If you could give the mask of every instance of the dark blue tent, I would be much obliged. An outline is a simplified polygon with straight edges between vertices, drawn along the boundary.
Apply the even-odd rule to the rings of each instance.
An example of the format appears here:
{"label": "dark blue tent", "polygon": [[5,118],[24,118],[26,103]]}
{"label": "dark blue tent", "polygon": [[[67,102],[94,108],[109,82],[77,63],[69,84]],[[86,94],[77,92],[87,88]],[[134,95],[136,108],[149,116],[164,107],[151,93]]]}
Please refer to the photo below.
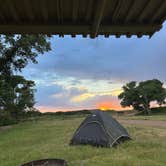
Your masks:
{"label": "dark blue tent", "polygon": [[71,141],[72,146],[73,145],[80,144],[88,144],[96,146],[111,147],[120,143],[126,140],[129,140],[130,138],[129,134],[128,133],[124,127],[115,119],[108,114],[109,113],[99,111],[95,111],[84,120],[76,131]]}

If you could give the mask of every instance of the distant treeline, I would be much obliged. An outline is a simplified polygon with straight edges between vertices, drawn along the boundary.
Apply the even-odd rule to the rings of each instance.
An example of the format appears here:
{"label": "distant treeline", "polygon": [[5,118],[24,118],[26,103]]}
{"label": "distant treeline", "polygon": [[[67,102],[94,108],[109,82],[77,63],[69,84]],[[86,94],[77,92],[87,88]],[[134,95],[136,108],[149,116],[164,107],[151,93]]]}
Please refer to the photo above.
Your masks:
{"label": "distant treeline", "polygon": [[81,110],[77,111],[72,111],[60,112],[62,111],[56,112],[49,112],[43,113],[40,115],[60,115],[58,116],[63,115],[87,115],[91,113],[91,111],[94,111],[92,110]]}
{"label": "distant treeline", "polygon": [[[43,117],[60,117],[64,118],[62,117],[78,116],[85,115],[85,116],[90,114],[94,111],[96,110],[82,110],[76,111],[60,112],[48,112],[42,113],[36,110],[34,111],[22,112],[21,116],[20,114],[20,119],[16,121],[11,118],[6,118],[6,116],[2,117],[1,115],[0,122],[0,126],[7,125],[15,124],[19,122],[20,121],[24,121],[33,119],[37,119]],[[164,107],[157,107],[151,108],[151,113],[152,115],[159,114],[166,114],[166,106]],[[126,112],[126,111],[118,111],[118,112],[114,110],[109,110],[107,111],[111,114],[115,114],[119,113]],[[129,113],[133,111],[132,109],[131,111],[127,111]],[[144,113],[139,113],[139,115],[141,115]]]}
{"label": "distant treeline", "polygon": [[[151,108],[151,115],[155,115],[159,114],[163,115],[161,114],[166,114],[166,106],[162,106],[164,107],[157,107]],[[139,114],[139,115],[143,115],[145,113],[142,112],[140,113]]]}
{"label": "distant treeline", "polygon": [[37,110],[33,111],[21,112],[20,116],[19,114],[19,119],[14,119],[13,117],[4,115],[2,113],[0,116],[0,126],[15,124],[21,121],[25,121],[31,119],[43,117],[55,117],[53,116],[61,117],[71,115],[86,115],[90,114],[92,110],[91,111],[89,110],[82,110],[76,111],[60,112],[50,112],[42,113]]}
{"label": "distant treeline", "polygon": [[[92,113],[94,111],[95,111],[95,109],[93,110],[88,110],[84,109],[86,110],[71,111],[61,112],[62,111],[56,112],[48,112],[42,113],[38,111],[30,111],[25,113],[23,117],[25,118],[25,117],[29,118],[30,117],[47,116],[58,116],[73,115],[88,115]],[[166,106],[162,106],[164,107],[155,107],[151,108],[151,113],[154,114],[166,114]],[[129,113],[133,111],[134,110],[125,111],[127,110],[118,111],[118,112],[115,110],[108,110],[108,112],[112,114],[120,112],[119,113],[125,112]]]}

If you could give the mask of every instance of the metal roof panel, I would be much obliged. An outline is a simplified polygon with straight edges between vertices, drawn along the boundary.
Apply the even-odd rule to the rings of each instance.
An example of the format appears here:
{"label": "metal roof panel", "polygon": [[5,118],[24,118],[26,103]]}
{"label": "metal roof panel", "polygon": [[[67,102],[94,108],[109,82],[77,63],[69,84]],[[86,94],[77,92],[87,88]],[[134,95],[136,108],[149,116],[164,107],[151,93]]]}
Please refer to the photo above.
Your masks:
{"label": "metal roof panel", "polygon": [[72,35],[73,37],[78,34],[82,34],[84,37],[89,35],[93,38],[99,35],[104,35],[107,37],[110,35],[115,35],[118,37],[125,34],[128,38],[132,35],[142,36],[143,35],[151,35],[159,30],[166,18],[166,0],[34,0],[6,0],[4,1],[0,0],[0,33],[29,33],[31,34],[36,33],[53,34],[57,34],[62,36],[68,34]]}

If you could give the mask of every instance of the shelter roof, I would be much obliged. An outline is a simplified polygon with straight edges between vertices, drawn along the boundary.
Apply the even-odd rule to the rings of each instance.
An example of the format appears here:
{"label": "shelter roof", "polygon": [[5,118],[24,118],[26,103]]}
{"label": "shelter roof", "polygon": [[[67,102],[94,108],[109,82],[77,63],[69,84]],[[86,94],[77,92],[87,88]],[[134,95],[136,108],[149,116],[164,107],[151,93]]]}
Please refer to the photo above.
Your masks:
{"label": "shelter roof", "polygon": [[142,37],[142,35],[146,35],[151,36],[162,27],[162,24],[166,18],[166,0],[4,0],[0,0],[0,33],[3,34],[13,33],[30,34],[40,33],[45,34],[56,34],[62,37],[65,35],[71,35],[73,38],[77,35],[83,35],[83,37],[91,36],[89,37],[94,38],[99,35],[103,35],[108,38],[110,35],[114,35],[119,38],[121,35],[125,35],[130,38],[133,35],[137,35],[138,37]]}

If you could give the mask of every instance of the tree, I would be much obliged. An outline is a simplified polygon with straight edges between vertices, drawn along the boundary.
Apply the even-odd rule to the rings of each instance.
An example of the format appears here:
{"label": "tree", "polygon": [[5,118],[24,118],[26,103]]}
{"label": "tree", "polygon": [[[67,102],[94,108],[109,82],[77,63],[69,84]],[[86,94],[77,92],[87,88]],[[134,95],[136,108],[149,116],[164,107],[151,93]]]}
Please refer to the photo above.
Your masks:
{"label": "tree", "polygon": [[143,110],[143,109],[140,102],[139,97],[138,89],[137,88],[136,83],[137,82],[133,81],[128,83],[124,86],[123,87],[123,92],[117,97],[120,99],[122,99],[121,102],[122,107],[131,106],[133,106],[133,108],[140,111]]}
{"label": "tree", "polygon": [[19,115],[23,112],[28,110],[32,110],[35,103],[34,98],[34,88],[33,90],[34,85],[35,85],[33,81],[26,80],[23,76],[14,75],[14,71],[21,71],[30,61],[33,63],[37,63],[36,57],[40,54],[42,54],[47,51],[51,50],[50,44],[49,40],[51,36],[38,34],[39,35],[30,35],[24,34],[26,35],[17,34],[19,35],[0,35],[0,115],[6,116],[13,116],[11,117],[17,119]]}
{"label": "tree", "polygon": [[34,90],[35,92],[34,85],[35,85],[33,81],[29,81],[24,79],[24,77],[14,75],[16,76],[10,76],[10,78],[7,83],[6,81],[3,77],[2,75],[0,78],[0,109],[4,111],[8,112],[9,115],[15,119],[18,119],[21,114],[26,111],[32,110],[35,103],[34,98]]}
{"label": "tree", "polygon": [[36,58],[38,55],[39,54],[43,54],[43,53],[48,51],[51,49],[50,46],[49,37],[46,35],[0,35],[0,74],[6,75],[8,76],[12,74],[14,70],[15,71],[21,71],[21,69],[25,67],[28,63],[30,61],[34,63],[37,63]]}
{"label": "tree", "polygon": [[144,114],[149,114],[150,112],[150,102],[155,101],[161,106],[163,104],[165,104],[166,94],[166,90],[163,86],[163,83],[160,81],[156,79],[152,79],[154,80],[149,80],[141,82],[137,85],[136,82],[132,82],[128,83],[124,86],[123,87],[123,91],[118,97],[121,101],[121,105],[124,107],[128,106],[132,106],[135,110],[142,111],[142,110],[146,113]]}

